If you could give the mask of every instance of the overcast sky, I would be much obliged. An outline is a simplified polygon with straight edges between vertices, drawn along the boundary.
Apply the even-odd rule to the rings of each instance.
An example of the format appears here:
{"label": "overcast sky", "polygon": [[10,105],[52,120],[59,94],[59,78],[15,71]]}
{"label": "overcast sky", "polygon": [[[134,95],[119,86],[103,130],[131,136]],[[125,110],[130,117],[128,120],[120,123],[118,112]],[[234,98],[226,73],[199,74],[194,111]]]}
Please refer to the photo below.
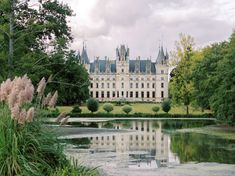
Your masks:
{"label": "overcast sky", "polygon": [[138,56],[145,58],[149,57],[156,58],[158,51],[159,41],[162,40],[164,46],[170,50],[174,50],[174,43],[179,37],[179,33],[185,33],[193,36],[198,47],[204,46],[210,43],[228,39],[235,27],[235,0],[60,0],[70,5],[76,15],[70,19],[70,24],[74,41],[71,46],[75,50],[82,49],[82,41],[86,39],[88,54],[92,61],[95,55],[102,57],[107,56],[114,60],[115,56],[115,48],[121,44],[129,45],[131,58],[134,59]]}

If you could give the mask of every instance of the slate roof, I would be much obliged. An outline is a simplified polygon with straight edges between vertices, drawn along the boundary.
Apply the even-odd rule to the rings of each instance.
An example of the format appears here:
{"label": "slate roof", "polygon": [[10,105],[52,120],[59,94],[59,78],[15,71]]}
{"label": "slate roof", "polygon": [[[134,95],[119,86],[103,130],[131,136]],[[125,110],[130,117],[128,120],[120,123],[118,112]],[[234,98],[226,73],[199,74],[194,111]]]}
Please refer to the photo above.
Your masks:
{"label": "slate roof", "polygon": [[[139,70],[140,73],[146,73],[147,71],[147,64],[149,64],[150,72],[153,74],[157,73],[156,72],[155,63],[151,62],[151,60],[141,60],[135,59],[137,60],[129,60],[129,72],[132,73],[136,72],[136,70]],[[90,73],[94,73],[96,71],[95,69],[96,67],[99,68],[99,72],[101,73],[105,73],[106,72],[106,68],[109,64],[110,68],[110,73],[116,73],[116,61],[114,60],[97,60],[97,58],[94,62],[90,63]],[[139,67],[139,69],[136,68]]]}
{"label": "slate roof", "polygon": [[113,61],[107,60],[95,60],[94,62],[90,63],[90,72],[93,73],[95,72],[95,68],[97,67],[99,68],[99,72],[102,73],[106,72],[106,68],[109,64],[110,68],[110,72],[112,73],[116,73],[116,61],[112,60]]}

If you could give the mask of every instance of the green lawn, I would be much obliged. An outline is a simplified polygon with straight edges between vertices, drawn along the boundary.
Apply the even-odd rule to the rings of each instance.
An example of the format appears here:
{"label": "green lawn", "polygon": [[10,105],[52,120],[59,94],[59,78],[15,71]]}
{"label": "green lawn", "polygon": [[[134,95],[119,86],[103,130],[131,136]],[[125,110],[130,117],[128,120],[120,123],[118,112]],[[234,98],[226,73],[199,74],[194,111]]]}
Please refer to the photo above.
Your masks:
{"label": "green lawn", "polygon": [[[133,109],[131,113],[152,113],[153,115],[152,107],[157,105],[158,106],[160,107],[160,111],[157,113],[164,113],[161,109],[161,104],[145,103],[134,103],[129,105],[133,108],[131,109]],[[186,112],[185,108],[182,106],[173,106],[170,111],[169,113],[172,114],[185,114]],[[72,106],[58,106],[58,109],[62,112],[69,112],[72,110]],[[123,113],[122,108],[122,106],[115,106],[114,104],[114,110],[111,112],[119,114]],[[203,114],[199,109],[195,109],[191,107],[190,108],[190,114]],[[90,112],[85,105],[83,106],[81,106],[82,112],[83,113],[88,113]],[[100,106],[98,112],[105,112],[102,107],[103,105],[103,103],[100,103]],[[204,113],[210,113],[210,111],[205,111]]]}

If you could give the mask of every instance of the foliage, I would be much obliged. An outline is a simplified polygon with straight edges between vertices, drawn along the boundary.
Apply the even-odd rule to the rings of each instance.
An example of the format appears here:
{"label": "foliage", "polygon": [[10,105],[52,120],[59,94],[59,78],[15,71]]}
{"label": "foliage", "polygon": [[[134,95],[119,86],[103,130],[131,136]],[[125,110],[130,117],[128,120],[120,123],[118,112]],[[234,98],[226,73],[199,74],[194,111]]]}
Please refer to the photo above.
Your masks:
{"label": "foliage", "polygon": [[[50,68],[55,75],[52,80],[49,84],[49,88],[54,90],[54,89],[58,90],[60,96],[58,100],[58,104],[68,105],[79,104],[80,104],[89,98],[89,90],[88,88],[89,84],[89,80],[87,71],[83,66],[79,64],[79,60],[75,52],[71,50],[71,52],[63,54],[62,55],[56,54],[52,56],[52,59],[55,64],[53,64]],[[64,61],[64,54],[66,58],[66,61]],[[59,63],[63,63],[64,64],[59,64]]]}
{"label": "foliage", "polygon": [[80,165],[74,164],[76,165],[70,166],[70,165],[66,167],[62,168],[58,168],[56,171],[51,173],[50,176],[69,176],[67,175],[72,176],[98,176],[97,170],[95,168],[93,169],[88,168]]}
{"label": "foliage", "polygon": [[127,114],[128,114],[132,111],[132,107],[128,105],[125,105],[122,109],[122,111],[126,113]]}
{"label": "foliage", "polygon": [[235,62],[235,33],[234,31],[229,41],[211,45],[203,50],[203,58],[197,62],[195,67],[194,67],[192,76],[195,89],[195,98],[197,103],[202,109],[209,108],[213,110],[215,114],[218,119],[223,120],[234,125],[235,121],[235,86],[234,82],[235,72],[234,66]]}
{"label": "foliage", "polygon": [[62,166],[68,164],[65,156],[60,145],[54,145],[58,143],[55,135],[53,135],[52,131],[44,126],[43,127],[40,121],[38,121],[41,117],[35,117],[36,120],[23,126],[19,124],[15,121],[11,119],[9,110],[5,105],[1,105],[0,117],[0,164],[1,166],[0,175],[48,175],[54,168]]}
{"label": "foliage", "polygon": [[109,103],[107,103],[103,105],[103,109],[108,113],[111,113],[109,112],[113,111],[113,105]]}
{"label": "foliage", "polygon": [[189,106],[192,101],[193,89],[193,84],[191,80],[191,76],[193,61],[193,56],[195,52],[194,49],[194,41],[192,37],[190,36],[185,35],[181,34],[180,36],[180,40],[176,43],[176,51],[175,51],[173,56],[177,59],[177,67],[174,69],[172,74],[174,75],[170,82],[170,93],[173,101],[177,104],[184,104],[186,107],[186,113],[189,114]]}
{"label": "foliage", "polygon": [[75,105],[72,110],[71,113],[78,113],[78,114],[82,112],[82,110],[79,105]]}
{"label": "foliage", "polygon": [[153,106],[152,109],[152,111],[156,113],[160,110],[159,106]]}
{"label": "foliage", "polygon": [[89,110],[89,111],[93,112],[92,113],[97,111],[99,107],[99,103],[96,99],[92,98],[91,98],[87,100],[87,107]]}
{"label": "foliage", "polygon": [[220,82],[216,87],[215,92],[211,98],[210,99],[211,108],[212,108],[215,113],[217,117],[217,118],[222,119],[230,123],[235,124],[235,79],[235,66],[234,68],[235,62],[235,31],[231,36],[230,40],[227,53],[223,59],[219,62],[217,70],[218,77],[216,78],[221,81]]}
{"label": "foliage", "polygon": [[217,68],[219,64],[219,62],[226,54],[226,49],[228,46],[228,42],[224,42],[219,44],[214,44],[203,49],[202,52],[202,59],[196,62],[194,67],[193,68],[192,77],[194,88],[194,97],[197,105],[201,107],[203,109],[209,109],[210,107],[210,99],[215,92],[215,87],[217,87],[220,83],[221,85],[221,80],[218,79]]}
{"label": "foliage", "polygon": [[98,118],[99,117],[108,117],[106,118],[113,117],[121,117],[119,118],[128,117],[140,117],[157,118],[214,118],[213,114],[188,114],[190,115],[184,114],[180,114],[162,113],[153,114],[147,113],[133,113],[129,114],[119,113],[105,113],[99,112],[97,113],[92,113],[94,114],[88,113],[80,113],[82,114],[74,113],[70,113],[71,118],[74,117],[78,118],[81,117],[81,118],[86,117]]}
{"label": "foliage", "polygon": [[[65,155],[64,155],[62,146],[59,142],[57,136],[50,126],[48,127],[42,123],[42,108],[55,107],[56,100],[58,95],[56,90],[53,96],[45,96],[44,93],[47,83],[44,78],[40,82],[36,91],[36,97],[33,98],[34,93],[34,87],[32,84],[30,78],[29,80],[26,75],[23,77],[17,77],[12,81],[9,79],[0,85],[0,167],[0,175],[33,175],[37,176],[46,175],[50,175],[57,167],[63,170],[71,166]],[[61,120],[61,125],[66,123],[69,117],[60,116],[60,121],[57,119],[59,123]],[[80,167],[82,174],[89,175],[88,171]]]}
{"label": "foliage", "polygon": [[[56,0],[52,1],[41,1],[35,2],[31,1],[20,1],[0,0],[0,63],[0,82],[8,77],[10,72],[11,77],[18,75],[27,74],[35,85],[41,77],[53,75],[53,79],[48,86],[52,90],[57,89],[60,95],[58,103],[69,105],[84,102],[89,96],[88,86],[89,84],[87,71],[78,62],[77,53],[68,49],[69,44],[72,40],[70,26],[69,28],[67,18],[73,15],[73,13],[69,6]],[[9,50],[10,39],[14,40],[12,47],[13,52]],[[9,28],[10,24],[15,27],[11,32]],[[32,4],[37,4],[40,8],[35,8]],[[12,55],[11,62],[7,59]],[[15,8],[12,8],[12,3],[14,3]]]}
{"label": "foliage", "polygon": [[164,100],[161,105],[162,106],[162,110],[167,113],[169,112],[171,108],[171,104],[169,100]]}

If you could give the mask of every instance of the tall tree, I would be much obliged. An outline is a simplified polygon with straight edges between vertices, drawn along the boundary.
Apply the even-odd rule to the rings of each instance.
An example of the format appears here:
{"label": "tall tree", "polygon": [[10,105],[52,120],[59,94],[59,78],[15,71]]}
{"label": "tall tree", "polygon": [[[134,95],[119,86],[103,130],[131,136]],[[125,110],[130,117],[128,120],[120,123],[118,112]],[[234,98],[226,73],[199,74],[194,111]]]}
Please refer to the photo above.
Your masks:
{"label": "tall tree", "polygon": [[[75,52],[71,51],[65,54],[65,59],[63,59],[64,55],[59,55],[57,52],[53,57],[52,55],[52,59],[55,63],[55,65],[53,64],[51,69],[54,74],[52,81],[49,85],[49,86],[52,90],[54,89],[58,90],[59,94],[60,94],[59,99],[59,104],[70,105],[83,103],[82,102],[89,98],[89,91],[88,87],[90,83],[89,84],[89,79],[88,74],[86,70],[83,65],[80,64],[77,56]],[[64,60],[64,64],[57,64],[62,62]]]}
{"label": "tall tree", "polygon": [[210,98],[215,94],[215,90],[217,86],[221,84],[221,81],[218,76],[218,71],[217,71],[219,63],[227,53],[226,48],[228,47],[228,43],[226,42],[221,42],[223,43],[213,44],[203,49],[201,53],[201,59],[196,62],[193,68],[192,75],[192,79],[194,87],[194,97],[197,105],[201,107],[203,109],[209,109],[211,108],[210,103]]}
{"label": "tall tree", "polygon": [[[29,61],[33,66],[36,62],[38,66],[40,64],[39,60],[43,60],[38,53],[43,52],[48,52],[49,46],[51,51],[55,50],[57,45],[57,41],[61,38],[67,42],[62,46],[66,47],[68,43],[72,38],[70,33],[70,29],[67,24],[66,18],[72,15],[72,10],[68,6],[58,2],[57,0],[51,1],[42,1],[40,0],[35,4],[29,0],[25,1],[9,0],[0,0],[0,11],[1,15],[0,20],[0,36],[1,34],[0,40],[1,46],[0,55],[3,57],[8,58],[8,62],[7,67],[8,76],[28,71],[23,68],[25,67],[19,67],[17,66],[27,63],[24,61]],[[44,56],[45,61],[48,58]],[[32,66],[31,70],[34,68]],[[31,59],[29,60],[29,56]]]}
{"label": "tall tree", "polygon": [[218,80],[218,84],[215,88],[215,93],[211,96],[210,101],[211,106],[217,117],[217,118],[222,119],[230,123],[235,123],[235,31],[234,31],[230,39],[227,50],[224,57],[219,62],[217,68],[217,76],[214,78]]}
{"label": "tall tree", "polygon": [[173,74],[174,76],[171,81],[170,84],[170,93],[174,103],[180,104],[183,104],[186,108],[186,113],[189,114],[189,106],[192,100],[193,85],[191,79],[192,58],[194,51],[194,40],[191,36],[183,34],[180,34],[180,40],[176,42],[176,51],[172,53],[173,59],[177,61],[176,63],[177,65],[175,69]]}
{"label": "tall tree", "polygon": [[54,86],[60,92],[60,103],[70,104],[84,101],[89,96],[88,85],[88,76],[87,72],[78,62],[75,52],[69,50],[68,48],[69,44],[72,40],[70,27],[68,26],[67,17],[72,16],[72,10],[65,4],[61,3],[57,0],[40,0],[36,1],[32,0],[0,0],[0,59],[1,63],[0,68],[0,81],[5,79],[7,76],[27,74],[35,84],[43,77],[48,77],[53,74],[53,82],[48,86],[50,87]]}

